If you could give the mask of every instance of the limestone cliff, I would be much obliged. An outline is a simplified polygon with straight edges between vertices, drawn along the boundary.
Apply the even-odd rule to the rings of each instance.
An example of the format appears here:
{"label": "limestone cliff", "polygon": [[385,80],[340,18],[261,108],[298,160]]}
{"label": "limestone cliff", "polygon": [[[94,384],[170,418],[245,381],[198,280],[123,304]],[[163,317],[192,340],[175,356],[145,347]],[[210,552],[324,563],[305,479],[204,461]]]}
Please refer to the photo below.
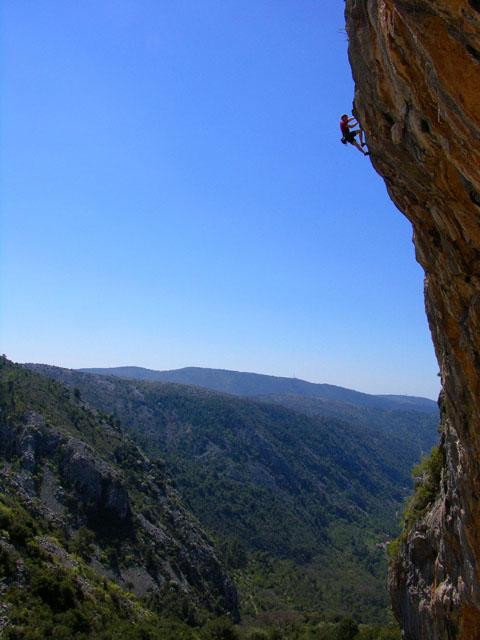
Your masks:
{"label": "limestone cliff", "polygon": [[407,639],[473,639],[480,638],[480,323],[480,0],[346,0],[346,15],[350,59],[356,86],[354,106],[356,114],[366,132],[373,165],[384,178],[390,197],[412,223],[417,258],[425,270],[425,294],[427,314],[440,367],[443,390],[442,449],[445,459],[441,484],[436,500],[409,533],[388,579],[394,608]]}

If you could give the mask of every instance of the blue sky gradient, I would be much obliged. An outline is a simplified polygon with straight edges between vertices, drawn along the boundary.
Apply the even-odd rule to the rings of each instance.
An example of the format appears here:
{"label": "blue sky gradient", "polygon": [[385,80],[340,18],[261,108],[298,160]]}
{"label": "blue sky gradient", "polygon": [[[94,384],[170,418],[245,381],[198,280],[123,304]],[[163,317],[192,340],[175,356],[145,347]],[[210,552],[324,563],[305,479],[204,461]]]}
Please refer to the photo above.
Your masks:
{"label": "blue sky gradient", "polygon": [[339,143],[338,115],[351,109],[353,90],[343,23],[343,0],[100,0],[83,2],[7,0],[2,4],[1,193],[2,350],[16,361],[38,361],[72,367],[134,364],[159,369],[196,365],[301,377],[377,393],[405,393],[435,397],[438,391],[437,369],[423,307],[423,274],[414,259],[410,225],[389,200],[382,180],[358,152]]}

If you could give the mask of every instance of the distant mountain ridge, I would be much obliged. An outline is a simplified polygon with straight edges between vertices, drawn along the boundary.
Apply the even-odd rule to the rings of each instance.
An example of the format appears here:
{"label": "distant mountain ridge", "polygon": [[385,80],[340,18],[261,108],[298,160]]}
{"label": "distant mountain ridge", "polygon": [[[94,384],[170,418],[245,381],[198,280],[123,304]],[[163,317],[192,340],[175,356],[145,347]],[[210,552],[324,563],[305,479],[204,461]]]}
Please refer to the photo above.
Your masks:
{"label": "distant mountain ridge", "polygon": [[189,367],[175,370],[159,371],[138,367],[118,367],[112,368],[82,369],[82,372],[105,376],[111,375],[137,381],[180,384],[279,405],[310,417],[339,420],[361,429],[364,433],[373,430],[392,439],[400,438],[403,451],[412,461],[429,452],[438,438],[437,433],[439,414],[437,403],[427,398],[399,395],[373,395],[330,384],[313,383],[295,378],[278,377],[262,374],[196,367]]}
{"label": "distant mountain ridge", "polygon": [[373,395],[338,386],[322,383],[314,383],[295,378],[279,377],[255,373],[197,367],[187,367],[179,369],[162,371],[133,366],[122,366],[110,368],[83,368],[78,371],[100,375],[112,375],[130,379],[161,382],[172,382],[180,384],[197,386],[235,395],[246,396],[293,395],[347,403],[357,406],[385,409],[400,409],[430,412],[437,410],[437,405],[433,400],[421,397],[402,395]]}

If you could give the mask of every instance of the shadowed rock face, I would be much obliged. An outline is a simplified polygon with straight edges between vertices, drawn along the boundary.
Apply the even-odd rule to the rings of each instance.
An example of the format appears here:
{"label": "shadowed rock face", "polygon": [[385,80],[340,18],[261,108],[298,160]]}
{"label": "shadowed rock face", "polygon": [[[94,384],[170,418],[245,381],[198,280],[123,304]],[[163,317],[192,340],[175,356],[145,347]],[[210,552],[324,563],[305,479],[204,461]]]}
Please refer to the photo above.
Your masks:
{"label": "shadowed rock face", "polygon": [[121,475],[102,459],[94,455],[93,451],[78,439],[63,437],[52,428],[47,427],[42,416],[32,412],[27,412],[23,425],[18,425],[15,429],[0,419],[0,457],[10,459],[14,456],[18,458],[23,471],[22,478],[24,486],[33,497],[35,493],[34,484],[30,476],[35,470],[39,457],[46,458],[57,457],[62,478],[72,489],[76,500],[83,505],[87,512],[94,514],[101,511],[120,523],[124,523],[131,518],[131,507],[127,490],[122,481]]}
{"label": "shadowed rock face", "polygon": [[439,364],[443,389],[442,447],[446,461],[437,501],[411,531],[397,563],[392,568],[389,581],[394,609],[408,639],[472,639],[480,637],[480,593],[479,584],[480,550],[480,156],[480,1],[472,0],[346,0],[346,17],[350,60],[356,85],[355,111],[367,135],[373,166],[384,178],[390,197],[412,223],[417,257],[424,269],[426,309]]}

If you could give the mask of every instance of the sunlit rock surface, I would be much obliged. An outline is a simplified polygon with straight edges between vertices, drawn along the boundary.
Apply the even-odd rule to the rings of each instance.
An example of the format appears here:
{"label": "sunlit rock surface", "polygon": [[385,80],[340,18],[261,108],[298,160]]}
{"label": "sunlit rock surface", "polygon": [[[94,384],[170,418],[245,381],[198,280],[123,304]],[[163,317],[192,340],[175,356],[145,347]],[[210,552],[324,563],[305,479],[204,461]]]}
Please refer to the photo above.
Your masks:
{"label": "sunlit rock surface", "polygon": [[446,458],[439,498],[427,514],[414,528],[389,579],[394,609],[408,640],[451,639],[473,640],[480,637],[480,596],[479,581],[480,545],[480,116],[480,0],[346,0],[346,13],[350,60],[356,85],[355,111],[366,132],[373,165],[384,178],[392,200],[413,224],[417,260],[424,266],[426,308],[439,364],[443,390],[442,444]]}

